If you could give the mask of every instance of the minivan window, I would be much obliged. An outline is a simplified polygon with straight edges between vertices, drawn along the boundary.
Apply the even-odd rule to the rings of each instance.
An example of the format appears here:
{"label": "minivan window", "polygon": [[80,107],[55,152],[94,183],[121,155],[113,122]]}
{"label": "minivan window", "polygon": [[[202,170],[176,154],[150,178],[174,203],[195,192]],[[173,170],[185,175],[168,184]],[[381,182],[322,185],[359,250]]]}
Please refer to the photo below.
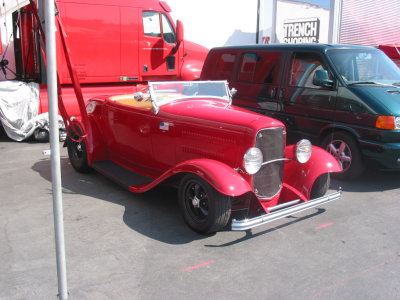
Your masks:
{"label": "minivan window", "polygon": [[400,82],[400,70],[383,52],[373,49],[369,50],[361,49],[363,50],[353,49],[342,49],[338,50],[331,50],[327,52],[340,76],[349,84],[391,84]]}
{"label": "minivan window", "polygon": [[242,57],[242,61],[241,62],[239,71],[237,76],[237,80],[239,81],[248,82],[252,82],[253,80],[254,74],[256,67],[257,61],[257,57],[258,57],[256,53],[244,53]]}
{"label": "minivan window", "polygon": [[237,80],[241,82],[246,82],[263,83],[274,84],[279,82],[280,58],[281,54],[277,52],[262,52],[258,53],[243,53],[237,77]]}
{"label": "minivan window", "polygon": [[234,68],[236,56],[236,52],[230,53],[218,53],[218,52],[214,54],[216,55],[210,56],[213,62],[209,65],[213,67],[211,67],[206,69],[202,75],[209,80],[226,80],[230,81],[231,80]]}
{"label": "minivan window", "polygon": [[314,53],[304,53],[298,52],[300,53],[295,53],[292,62],[290,70],[290,82],[289,80],[290,85],[295,86],[314,88],[322,88],[313,84],[313,79],[314,75],[317,70],[324,70],[328,71],[326,67],[323,64],[322,58],[318,54]]}
{"label": "minivan window", "polygon": [[281,53],[277,52],[261,52],[258,57],[258,61],[254,80],[256,83],[260,83],[277,84],[279,81],[279,72],[281,68]]}

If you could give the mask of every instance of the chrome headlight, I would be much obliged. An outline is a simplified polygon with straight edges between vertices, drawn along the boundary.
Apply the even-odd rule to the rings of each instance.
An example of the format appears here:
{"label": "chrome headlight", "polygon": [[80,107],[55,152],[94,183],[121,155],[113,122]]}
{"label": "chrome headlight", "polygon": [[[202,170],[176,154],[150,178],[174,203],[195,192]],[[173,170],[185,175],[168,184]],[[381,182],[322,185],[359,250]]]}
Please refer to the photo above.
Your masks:
{"label": "chrome headlight", "polygon": [[305,139],[301,139],[296,145],[296,157],[299,163],[305,163],[310,159],[312,152],[312,145],[310,141]]}
{"label": "chrome headlight", "polygon": [[262,153],[260,149],[255,147],[251,147],[253,148],[248,149],[245,154],[243,159],[244,165],[244,167],[247,173],[252,175],[253,174],[257,173],[260,169],[262,165],[263,161],[263,157]]}
{"label": "chrome headlight", "polygon": [[89,114],[93,113],[96,107],[96,102],[92,101],[94,102],[88,102],[86,106],[86,112]]}

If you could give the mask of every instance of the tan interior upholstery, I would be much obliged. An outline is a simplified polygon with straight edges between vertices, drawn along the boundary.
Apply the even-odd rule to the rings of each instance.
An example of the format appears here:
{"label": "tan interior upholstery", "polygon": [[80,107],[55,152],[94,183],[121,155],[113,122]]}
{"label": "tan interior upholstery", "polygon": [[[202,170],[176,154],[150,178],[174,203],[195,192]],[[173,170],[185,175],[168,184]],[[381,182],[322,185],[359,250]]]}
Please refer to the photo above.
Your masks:
{"label": "tan interior upholstery", "polygon": [[142,101],[138,101],[134,99],[134,95],[117,95],[119,96],[114,96],[110,97],[110,100],[126,105],[143,108],[149,109],[153,108],[152,107],[151,101],[147,101],[143,100]]}

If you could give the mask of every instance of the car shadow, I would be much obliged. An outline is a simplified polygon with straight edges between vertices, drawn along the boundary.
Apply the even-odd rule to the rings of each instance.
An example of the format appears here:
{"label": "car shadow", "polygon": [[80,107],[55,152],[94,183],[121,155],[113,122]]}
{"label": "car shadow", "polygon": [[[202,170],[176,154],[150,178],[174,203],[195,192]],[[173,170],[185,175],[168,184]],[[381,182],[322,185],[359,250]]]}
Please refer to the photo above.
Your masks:
{"label": "car shadow", "polygon": [[400,172],[398,171],[388,172],[390,171],[380,171],[371,169],[367,169],[359,178],[352,180],[339,180],[332,177],[330,188],[333,189],[337,189],[341,188],[345,192],[364,192],[362,193],[371,192],[384,191],[396,189],[399,187],[400,181]]}
{"label": "car shadow", "polygon": [[[77,173],[70,164],[68,158],[61,158],[62,181],[63,197],[64,206],[71,205],[81,205],[82,198],[74,197],[74,195],[82,195],[91,197],[99,200],[113,203],[124,207],[123,220],[128,227],[150,238],[170,244],[185,244],[193,241],[207,238],[209,236],[199,234],[192,231],[185,223],[180,213],[177,198],[177,193],[176,189],[166,186],[161,186],[142,194],[137,194],[131,193],[97,172],[92,172],[88,174]],[[35,163],[32,168],[36,172],[47,181],[51,182],[51,163],[49,159],[44,159]],[[75,216],[72,218],[78,221],[84,216]],[[50,189],[49,194],[53,193]]]}
{"label": "car shadow", "polygon": [[292,220],[277,226],[255,233],[252,232],[252,230],[248,230],[244,231],[245,235],[235,240],[225,243],[217,245],[213,245],[209,244],[204,246],[206,247],[215,248],[231,246],[247,240],[251,239],[276,231],[280,229],[305,220],[314,217],[323,213],[326,211],[324,208],[317,208],[314,212],[309,214],[302,217],[290,216],[286,217],[286,220]]}
{"label": "car shadow", "polygon": [[[82,195],[124,206],[123,221],[128,227],[150,238],[169,244],[185,244],[197,240],[207,239],[210,235],[203,235],[193,232],[184,222],[179,209],[177,198],[177,190],[171,187],[161,186],[142,194],[136,194],[129,192],[97,172],[86,174],[76,172],[70,164],[68,158],[61,158],[62,182],[63,193],[66,197],[69,205],[74,205],[73,201],[82,201],[72,195]],[[374,171],[367,171],[363,176],[356,180],[347,182],[331,179],[331,189],[337,189],[341,187],[343,191],[361,192],[382,191],[398,188],[399,176],[400,174]],[[247,231],[239,237],[236,234],[234,240],[220,245],[204,245],[208,247],[227,247],[266,234],[325,212],[325,209],[317,209],[302,217],[287,217],[288,222],[253,234],[251,230]],[[51,182],[51,168],[49,159],[43,159],[33,164],[32,169],[47,181]],[[77,221],[83,216],[76,216]]]}

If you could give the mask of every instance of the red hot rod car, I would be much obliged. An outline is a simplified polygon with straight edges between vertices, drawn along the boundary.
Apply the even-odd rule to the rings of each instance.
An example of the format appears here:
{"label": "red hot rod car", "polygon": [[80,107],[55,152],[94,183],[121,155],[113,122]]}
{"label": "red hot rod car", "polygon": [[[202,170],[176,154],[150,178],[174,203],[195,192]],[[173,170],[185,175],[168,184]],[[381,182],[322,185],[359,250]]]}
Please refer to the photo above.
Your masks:
{"label": "red hot rod car", "polygon": [[114,180],[132,192],[138,193],[145,192],[162,183],[177,184],[179,203],[185,221],[195,232],[206,233],[218,231],[230,223],[232,230],[245,230],[340,198],[340,191],[324,196],[329,186],[329,173],[342,170],[336,159],[327,152],[313,145],[307,140],[301,140],[295,145],[285,146],[286,131],[282,122],[231,105],[231,95],[226,81],[195,81],[191,82],[153,82],[149,84],[149,94],[139,94],[92,98],[87,105],[85,118],[77,118],[72,120],[67,141],[68,153],[72,165],[79,173],[94,169]]}

